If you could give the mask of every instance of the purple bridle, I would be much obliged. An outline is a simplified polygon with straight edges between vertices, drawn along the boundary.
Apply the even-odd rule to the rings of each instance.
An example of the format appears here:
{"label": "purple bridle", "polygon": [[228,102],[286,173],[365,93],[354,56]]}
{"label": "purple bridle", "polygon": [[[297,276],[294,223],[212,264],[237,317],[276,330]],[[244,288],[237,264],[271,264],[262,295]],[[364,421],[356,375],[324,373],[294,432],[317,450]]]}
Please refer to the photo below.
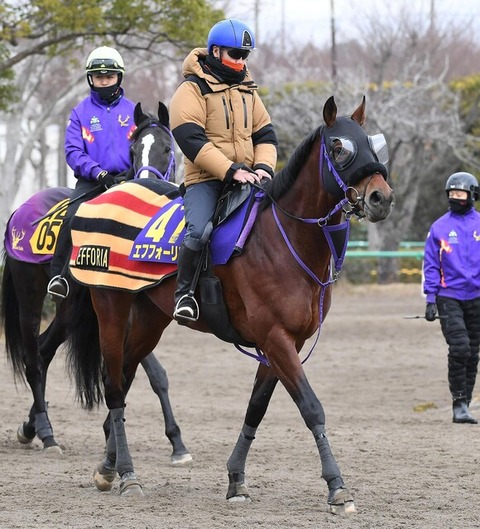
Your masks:
{"label": "purple bridle", "polygon": [[174,139],[171,130],[167,127],[161,124],[154,123],[150,123],[146,128],[151,127],[161,127],[167,132],[170,137],[171,143],[169,155],[169,160],[167,168],[164,174],[157,168],[153,166],[149,165],[142,166],[136,170],[134,175],[134,179],[138,179],[140,174],[144,171],[148,171],[154,174],[158,178],[166,181],[170,181],[176,170],[176,162],[174,150]]}

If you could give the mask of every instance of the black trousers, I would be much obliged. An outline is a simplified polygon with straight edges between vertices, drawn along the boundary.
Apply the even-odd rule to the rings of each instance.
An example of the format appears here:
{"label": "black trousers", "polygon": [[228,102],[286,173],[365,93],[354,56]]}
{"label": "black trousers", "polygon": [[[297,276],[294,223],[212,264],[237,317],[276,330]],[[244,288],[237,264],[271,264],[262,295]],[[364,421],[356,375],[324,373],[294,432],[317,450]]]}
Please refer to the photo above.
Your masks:
{"label": "black trousers", "polygon": [[450,390],[453,398],[465,398],[470,402],[475,384],[479,359],[480,333],[480,298],[466,301],[461,301],[456,299],[438,296],[437,303],[442,332],[448,345],[448,378]]}
{"label": "black trousers", "polygon": [[96,181],[92,181],[81,178],[79,178],[70,198],[71,202],[68,207],[62,224],[59,232],[54,254],[50,266],[51,276],[61,275],[65,275],[68,269],[68,264],[72,249],[72,245],[70,227],[71,220],[82,203],[99,195],[105,190],[103,186]]}

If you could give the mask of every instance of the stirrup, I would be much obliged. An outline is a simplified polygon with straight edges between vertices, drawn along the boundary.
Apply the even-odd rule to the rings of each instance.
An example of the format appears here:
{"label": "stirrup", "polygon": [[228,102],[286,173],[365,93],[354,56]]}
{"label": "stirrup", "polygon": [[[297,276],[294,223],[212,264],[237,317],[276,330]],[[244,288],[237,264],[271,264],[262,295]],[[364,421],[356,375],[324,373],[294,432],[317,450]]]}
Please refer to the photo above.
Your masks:
{"label": "stirrup", "polygon": [[[55,275],[49,282],[47,288],[47,293],[51,295],[52,299],[55,301],[59,299],[64,299],[68,296],[69,292],[69,285],[65,278],[60,275]],[[55,289],[58,288],[58,290]]]}
{"label": "stirrup", "polygon": [[[195,297],[189,294],[185,294],[177,301],[173,316],[177,320],[186,320],[194,322],[198,320],[199,314],[199,307]],[[182,306],[182,302],[186,301],[189,303]],[[192,303],[193,307],[188,305]]]}

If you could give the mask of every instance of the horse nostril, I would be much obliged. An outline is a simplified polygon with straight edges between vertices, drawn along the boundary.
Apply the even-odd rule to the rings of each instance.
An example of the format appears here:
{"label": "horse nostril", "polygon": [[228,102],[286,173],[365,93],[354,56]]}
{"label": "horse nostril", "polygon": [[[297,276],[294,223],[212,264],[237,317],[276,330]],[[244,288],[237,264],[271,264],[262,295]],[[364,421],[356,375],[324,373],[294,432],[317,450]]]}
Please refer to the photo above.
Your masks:
{"label": "horse nostril", "polygon": [[369,195],[369,199],[368,200],[371,205],[377,205],[383,202],[384,201],[384,197],[383,194],[378,191],[374,191]]}

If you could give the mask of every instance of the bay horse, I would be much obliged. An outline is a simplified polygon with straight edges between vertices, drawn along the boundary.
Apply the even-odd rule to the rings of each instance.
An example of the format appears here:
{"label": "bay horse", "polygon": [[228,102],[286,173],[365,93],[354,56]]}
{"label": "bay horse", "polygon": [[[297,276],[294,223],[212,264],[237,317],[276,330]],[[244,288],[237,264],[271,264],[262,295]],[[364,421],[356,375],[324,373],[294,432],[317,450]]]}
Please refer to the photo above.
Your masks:
{"label": "bay horse", "polygon": [[[299,354],[306,340],[319,331],[331,304],[332,286],[344,256],[350,216],[355,215],[377,223],[388,216],[394,203],[394,194],[387,182],[384,149],[379,150],[378,136],[368,136],[363,128],[366,116],[365,97],[351,116],[337,116],[337,107],[332,95],[323,105],[324,124],[308,135],[294,151],[285,167],[260,190],[264,194],[257,217],[241,253],[224,264],[212,267],[220,281],[231,324],[243,341],[257,346],[259,364],[241,432],[227,464],[229,483],[226,498],[230,501],[248,501],[251,495],[244,480],[247,455],[278,381],[282,383],[297,406],[317,445],[322,469],[321,475],[328,485],[328,504],[331,512],[355,512],[355,507],[352,495],[345,484],[327,438],[324,409],[307,379]],[[161,282],[140,291],[107,288],[93,282],[89,286],[92,305],[98,320],[100,350],[96,350],[89,344],[87,329],[75,318],[81,311],[76,311],[68,325],[68,362],[76,377],[78,396],[84,406],[91,407],[104,396],[111,414],[112,426],[104,458],[95,469],[94,479],[98,489],[118,474],[120,478],[120,494],[143,495],[142,486],[136,476],[127,441],[124,424],[125,392],[134,376],[139,362],[159,341],[164,331],[173,319],[175,280],[171,274]],[[84,231],[95,230],[97,218],[90,223],[87,210],[83,217],[81,209],[96,204],[95,199],[82,205],[76,215],[85,222]],[[187,326],[201,332],[213,332],[201,309],[201,319]],[[101,375],[102,359],[107,373],[103,389]],[[73,253],[69,268],[75,279],[75,261]],[[334,240],[343,235],[341,250]]]}
{"label": "bay horse", "polygon": [[[18,208],[12,215],[7,225],[4,244],[1,301],[1,320],[5,335],[6,351],[16,379],[29,383],[33,397],[33,404],[26,420],[17,429],[17,440],[23,444],[30,444],[36,436],[42,442],[44,451],[63,453],[55,438],[45,399],[46,381],[48,368],[58,349],[65,340],[66,319],[69,313],[69,298],[56,304],[54,317],[45,331],[40,334],[41,325],[47,286],[50,276],[49,268],[59,229],[71,192],[70,188],[50,188],[37,193]],[[175,172],[174,142],[169,127],[169,119],[167,107],[160,101],[156,116],[144,113],[140,102],[136,105],[134,115],[136,129],[132,132],[130,150],[131,168],[126,178],[157,178],[168,181],[173,180]],[[171,458],[172,465],[180,465],[190,462],[192,458],[184,444],[169,399],[167,374],[153,352],[144,358],[141,363],[146,372],[153,390],[159,398],[165,421],[165,434],[173,446]],[[110,420],[108,416],[104,424],[105,435],[108,439]],[[34,219],[34,227],[28,221],[28,215]],[[72,288],[82,288],[73,283]],[[46,212],[40,219],[35,217]]]}

